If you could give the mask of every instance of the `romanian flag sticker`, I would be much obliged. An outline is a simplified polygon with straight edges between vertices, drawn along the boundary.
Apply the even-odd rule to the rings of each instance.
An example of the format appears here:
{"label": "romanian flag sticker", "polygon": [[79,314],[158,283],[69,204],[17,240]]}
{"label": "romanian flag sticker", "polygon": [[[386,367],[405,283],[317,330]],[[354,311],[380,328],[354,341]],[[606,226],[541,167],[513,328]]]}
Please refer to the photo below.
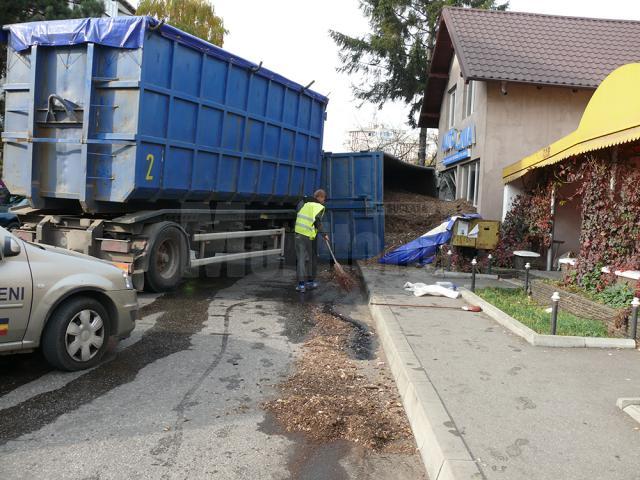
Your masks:
{"label": "romanian flag sticker", "polygon": [[6,336],[8,333],[9,323],[9,319],[7,318],[0,318],[0,336]]}

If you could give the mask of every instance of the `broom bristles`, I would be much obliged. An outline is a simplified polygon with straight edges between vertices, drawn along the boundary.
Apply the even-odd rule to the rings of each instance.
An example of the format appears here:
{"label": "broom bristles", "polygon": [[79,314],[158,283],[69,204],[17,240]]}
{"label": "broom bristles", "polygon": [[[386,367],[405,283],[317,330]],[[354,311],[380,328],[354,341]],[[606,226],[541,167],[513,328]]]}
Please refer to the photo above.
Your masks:
{"label": "broom bristles", "polygon": [[335,277],[336,281],[341,288],[346,291],[351,291],[355,287],[356,283],[355,279],[348,273],[344,269],[340,264],[336,263],[335,266],[336,267],[335,272]]}

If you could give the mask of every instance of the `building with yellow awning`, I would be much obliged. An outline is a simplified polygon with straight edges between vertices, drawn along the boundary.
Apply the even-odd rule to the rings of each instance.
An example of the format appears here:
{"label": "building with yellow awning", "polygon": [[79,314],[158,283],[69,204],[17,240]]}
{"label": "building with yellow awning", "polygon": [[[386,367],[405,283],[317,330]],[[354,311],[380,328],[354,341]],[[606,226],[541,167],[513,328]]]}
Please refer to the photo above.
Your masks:
{"label": "building with yellow awning", "polygon": [[[550,188],[551,194],[550,206],[552,222],[550,248],[547,252],[547,268],[554,266],[558,256],[565,254],[576,257],[585,255],[589,248],[605,250],[611,245],[611,255],[602,255],[612,263],[629,261],[635,265],[639,257],[637,233],[632,227],[638,223],[636,213],[640,208],[637,201],[630,198],[640,185],[632,185],[640,175],[640,71],[640,63],[632,63],[617,68],[604,79],[591,98],[575,131],[508,166],[501,171],[504,185],[504,211],[509,212],[518,195],[530,195],[542,186]],[[594,222],[593,205],[601,203],[612,213],[610,229],[607,224],[609,215],[602,215]],[[598,164],[589,178],[574,172],[584,172],[589,162]],[[589,195],[583,199],[586,181],[594,184],[596,179],[599,186],[596,192],[591,188]],[[629,241],[601,241],[597,239],[616,236],[629,236]],[[588,232],[596,228],[599,232],[593,247],[589,247],[591,240]],[[619,244],[623,244],[624,252],[618,254],[613,250],[620,249]],[[597,172],[597,178],[593,179],[593,172]]]}

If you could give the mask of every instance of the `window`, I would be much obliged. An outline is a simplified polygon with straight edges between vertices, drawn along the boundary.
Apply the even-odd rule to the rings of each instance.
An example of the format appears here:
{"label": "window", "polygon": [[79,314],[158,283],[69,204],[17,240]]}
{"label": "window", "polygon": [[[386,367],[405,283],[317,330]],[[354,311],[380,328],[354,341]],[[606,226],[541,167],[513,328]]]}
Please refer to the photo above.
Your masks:
{"label": "window", "polygon": [[448,105],[447,118],[448,124],[448,128],[452,128],[455,124],[455,117],[456,95],[456,87],[454,86],[449,92]]}
{"label": "window", "polygon": [[465,101],[464,114],[465,118],[469,116],[474,112],[475,104],[475,90],[476,90],[474,81],[469,81],[465,86]]}
{"label": "window", "polygon": [[460,169],[458,189],[458,198],[462,198],[473,204],[476,207],[478,203],[479,185],[479,178],[480,174],[479,165],[479,161],[475,161],[461,166]]}
{"label": "window", "polygon": [[443,200],[452,201],[456,199],[456,178],[457,170],[455,167],[450,169],[443,171],[438,175],[438,184],[439,198]]}

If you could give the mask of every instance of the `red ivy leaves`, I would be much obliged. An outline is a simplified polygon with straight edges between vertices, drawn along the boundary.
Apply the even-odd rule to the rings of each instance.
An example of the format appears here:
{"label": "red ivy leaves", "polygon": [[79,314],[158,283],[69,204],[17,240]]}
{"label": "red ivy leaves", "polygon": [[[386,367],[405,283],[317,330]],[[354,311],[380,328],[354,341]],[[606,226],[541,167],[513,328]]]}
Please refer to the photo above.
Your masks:
{"label": "red ivy leaves", "polygon": [[603,265],[609,266],[612,271],[617,270],[640,269],[640,196],[638,189],[640,182],[640,173],[628,157],[621,155],[620,161],[604,155],[573,162],[574,176],[569,178],[580,179],[578,192],[582,197],[582,220],[577,280],[582,283],[582,279],[591,272],[598,269]]}
{"label": "red ivy leaves", "polygon": [[[549,167],[546,184],[527,194],[516,198],[502,225],[500,242],[496,250],[497,264],[505,266],[511,265],[513,250],[526,249],[540,252],[549,246],[551,222],[550,211],[550,195],[553,182],[572,183],[578,185],[574,195],[582,198],[580,245],[577,279],[580,283],[592,281],[594,274],[602,278],[600,288],[606,285],[606,276],[599,276],[600,267],[607,264],[612,270],[640,270],[640,164],[631,151],[621,149],[617,159],[605,152],[598,156],[578,157],[568,161],[559,166]],[[560,201],[570,202],[574,197]]]}
{"label": "red ivy leaves", "polygon": [[497,266],[512,267],[513,251],[520,250],[528,250],[541,252],[549,246],[552,221],[550,210],[551,206],[551,184],[538,188],[526,194],[517,196],[513,201],[510,211],[506,214],[505,219],[501,226],[500,240],[495,252]]}

